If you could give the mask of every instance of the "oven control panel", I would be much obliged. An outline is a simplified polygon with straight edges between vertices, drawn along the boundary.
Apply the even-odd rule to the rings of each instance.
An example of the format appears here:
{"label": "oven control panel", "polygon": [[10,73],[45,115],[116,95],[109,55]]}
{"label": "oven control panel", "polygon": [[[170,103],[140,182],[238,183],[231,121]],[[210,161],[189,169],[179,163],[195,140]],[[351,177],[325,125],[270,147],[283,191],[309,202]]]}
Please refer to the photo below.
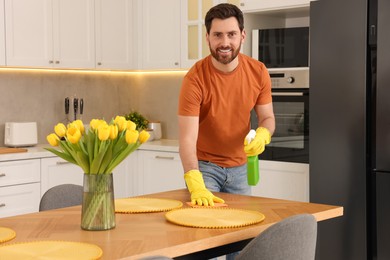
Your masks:
{"label": "oven control panel", "polygon": [[269,72],[271,80],[272,88],[309,88],[309,70],[310,69],[307,68],[303,69],[281,70],[279,70],[269,69]]}

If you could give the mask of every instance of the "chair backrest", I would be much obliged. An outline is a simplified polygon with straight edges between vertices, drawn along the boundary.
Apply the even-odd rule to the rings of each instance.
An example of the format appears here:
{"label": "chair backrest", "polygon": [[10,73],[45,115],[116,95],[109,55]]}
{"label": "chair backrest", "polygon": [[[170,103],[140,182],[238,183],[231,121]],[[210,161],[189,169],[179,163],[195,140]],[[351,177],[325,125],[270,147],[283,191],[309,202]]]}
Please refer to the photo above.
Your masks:
{"label": "chair backrest", "polygon": [[47,210],[60,208],[73,206],[82,204],[83,192],[83,186],[72,184],[64,184],[55,186],[46,191],[42,197],[40,202],[39,211],[43,211]]}
{"label": "chair backrest", "polygon": [[234,260],[287,260],[315,260],[315,253],[317,237],[317,223],[315,217],[309,214],[300,214],[285,219],[269,227],[255,238],[248,244],[244,248]]}

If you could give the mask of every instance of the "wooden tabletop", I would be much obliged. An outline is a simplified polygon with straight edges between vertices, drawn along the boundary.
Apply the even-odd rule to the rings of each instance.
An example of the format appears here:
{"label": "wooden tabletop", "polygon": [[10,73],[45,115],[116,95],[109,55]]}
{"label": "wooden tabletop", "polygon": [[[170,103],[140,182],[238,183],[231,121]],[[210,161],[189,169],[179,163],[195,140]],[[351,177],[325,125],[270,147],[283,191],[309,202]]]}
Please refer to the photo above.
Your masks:
{"label": "wooden tabletop", "polygon": [[[314,215],[318,222],[343,215],[343,208],[338,206],[280,200],[267,198],[219,193],[214,194],[223,198],[230,208],[235,208],[259,211],[265,215],[265,220],[261,223],[240,228],[218,229],[206,229],[186,227],[173,224],[165,220],[165,212],[157,213],[116,214],[116,228],[108,231],[85,231],[80,228],[81,206],[72,207],[17,216],[0,219],[0,226],[10,228],[16,231],[16,238],[1,245],[19,242],[46,240],[59,240],[94,243],[103,249],[103,259],[138,259],[142,257],[153,255],[163,255],[171,257],[176,257],[252,238],[256,236],[271,225],[287,217],[298,214],[307,213]],[[189,192],[184,189],[147,195],[142,197],[175,199],[183,202],[183,207],[187,207],[186,202],[190,200]]]}

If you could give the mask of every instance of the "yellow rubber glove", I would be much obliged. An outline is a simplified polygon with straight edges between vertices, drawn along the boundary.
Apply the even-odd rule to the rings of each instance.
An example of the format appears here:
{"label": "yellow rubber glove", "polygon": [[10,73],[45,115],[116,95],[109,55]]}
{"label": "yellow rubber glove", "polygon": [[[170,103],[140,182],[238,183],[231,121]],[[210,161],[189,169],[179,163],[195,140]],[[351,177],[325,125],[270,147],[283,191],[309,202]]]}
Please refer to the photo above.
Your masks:
{"label": "yellow rubber glove", "polygon": [[194,205],[214,206],[214,202],[220,203],[224,203],[224,200],[220,198],[215,196],[206,188],[201,172],[198,170],[191,170],[184,174],[184,177],[189,191],[191,194],[191,204]]}
{"label": "yellow rubber glove", "polygon": [[256,135],[254,139],[248,144],[247,140],[245,138],[244,143],[244,150],[246,154],[248,157],[253,156],[255,156],[261,154],[265,149],[265,145],[269,144],[271,140],[271,135],[268,129],[267,129],[263,127],[259,127],[256,131]]}

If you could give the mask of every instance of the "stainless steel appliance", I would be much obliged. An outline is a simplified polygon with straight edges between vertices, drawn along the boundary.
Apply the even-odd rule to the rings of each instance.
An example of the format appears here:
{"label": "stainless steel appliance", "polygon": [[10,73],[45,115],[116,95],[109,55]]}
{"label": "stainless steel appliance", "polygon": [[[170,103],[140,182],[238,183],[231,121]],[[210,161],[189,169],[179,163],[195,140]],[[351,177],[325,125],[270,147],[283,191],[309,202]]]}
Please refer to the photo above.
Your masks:
{"label": "stainless steel appliance", "polygon": [[269,68],[284,68],[309,67],[309,27],[291,27],[289,28],[256,29],[252,31],[252,57],[261,61]]}
{"label": "stainless steel appliance", "polygon": [[390,19],[390,0],[345,0],[343,1],[311,1],[310,10],[310,120],[310,202],[340,205],[344,207],[344,215],[340,218],[318,225],[317,259],[322,260],[374,259],[381,260],[390,259],[390,245],[389,241],[390,227],[390,89],[390,33],[389,29]]}
{"label": "stainless steel appliance", "polygon": [[[259,159],[266,160],[305,163],[309,163],[309,73],[308,69],[292,69],[288,70],[270,70],[270,75],[272,83],[272,90],[273,106],[276,124],[276,129],[273,135],[271,142],[263,153],[259,155]],[[256,114],[252,110],[251,117],[251,128],[255,129],[258,127]]]}

